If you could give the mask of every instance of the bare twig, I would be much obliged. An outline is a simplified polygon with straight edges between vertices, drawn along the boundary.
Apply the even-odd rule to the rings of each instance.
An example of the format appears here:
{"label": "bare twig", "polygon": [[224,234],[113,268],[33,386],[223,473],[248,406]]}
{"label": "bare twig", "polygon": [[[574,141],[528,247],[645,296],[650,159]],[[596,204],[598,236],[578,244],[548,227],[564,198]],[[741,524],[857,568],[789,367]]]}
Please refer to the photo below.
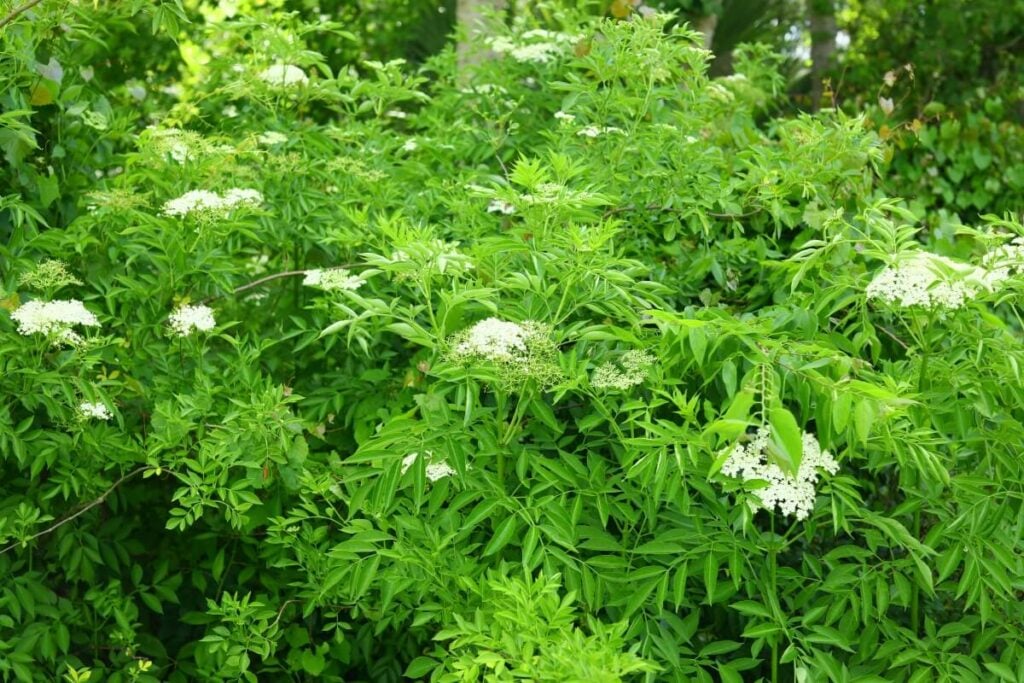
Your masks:
{"label": "bare twig", "polygon": [[884,326],[880,325],[877,327],[888,336],[895,341],[906,350],[909,350],[909,345]]}
{"label": "bare twig", "polygon": [[1,28],[14,21],[19,16],[42,2],[42,0],[30,0],[30,1],[14,9],[2,19],[0,19],[0,28]]}
{"label": "bare twig", "polygon": [[284,602],[280,607],[274,620],[270,625],[272,627],[276,626],[279,622],[286,608],[291,604],[301,602],[297,599],[289,599]]}
{"label": "bare twig", "polygon": [[[631,205],[611,208],[605,211],[605,217],[621,213],[641,210],[646,211],[669,213],[678,213],[691,210],[689,207],[668,207],[653,203],[642,207]],[[721,219],[737,219],[754,216],[759,210],[753,209],[746,212],[738,214],[731,214],[710,212],[704,211],[705,215]]]}
{"label": "bare twig", "polygon": [[[275,273],[258,279],[236,288],[232,290],[231,295],[236,295],[240,293],[272,281],[288,277],[303,276],[307,274],[308,268],[301,270],[294,270]],[[324,270],[335,270],[341,268],[351,268],[362,264],[343,264],[338,266],[332,266]],[[205,298],[201,303],[205,304],[209,302],[226,296],[226,294],[218,294]]]}
{"label": "bare twig", "polygon": [[[232,292],[232,294],[237,294],[259,286],[277,279],[288,277],[301,276],[306,274],[306,270],[294,270],[276,273],[266,276],[236,288]],[[215,296],[211,298],[219,298]]]}
{"label": "bare twig", "polygon": [[40,537],[48,534],[54,531],[60,527],[72,521],[89,510],[103,503],[110,494],[126,481],[147,469],[147,466],[142,466],[123,476],[97,498],[87,504],[76,512],[63,518],[44,530],[33,535],[26,539],[12,543],[0,550],[0,556],[20,545],[24,545]]}

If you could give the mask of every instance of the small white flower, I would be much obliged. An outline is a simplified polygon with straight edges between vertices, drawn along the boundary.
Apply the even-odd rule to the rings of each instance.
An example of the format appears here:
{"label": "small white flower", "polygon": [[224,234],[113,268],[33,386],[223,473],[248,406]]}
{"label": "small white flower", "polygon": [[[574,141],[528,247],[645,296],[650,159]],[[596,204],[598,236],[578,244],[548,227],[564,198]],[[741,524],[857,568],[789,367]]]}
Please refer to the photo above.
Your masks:
{"label": "small white flower", "polygon": [[[433,462],[433,455],[431,451],[425,451],[428,462],[425,468],[425,476],[429,481],[434,482],[440,479],[456,474],[456,471],[443,460],[437,462]],[[401,473],[404,474],[412,467],[416,460],[421,456],[415,452],[408,455],[402,460]]]}
{"label": "small white flower", "polygon": [[577,131],[577,136],[587,137],[592,139],[604,134],[615,133],[622,134],[625,132],[620,128],[612,126],[600,127],[591,125]]}
{"label": "small white flower", "polygon": [[488,213],[498,213],[506,215],[514,214],[516,210],[514,205],[501,199],[492,199],[488,205],[487,210]]}
{"label": "small white flower", "polygon": [[131,97],[137,101],[144,101],[147,95],[147,92],[144,86],[139,81],[133,81],[125,84]]}
{"label": "small white flower", "polygon": [[389,110],[384,114],[388,117],[398,119],[407,119],[408,117],[407,112],[400,110]]}
{"label": "small white flower", "polygon": [[554,114],[554,118],[558,120],[563,123],[567,124],[575,121],[576,117],[575,115],[569,114],[561,110],[559,110]]}
{"label": "small white flower", "polygon": [[460,89],[460,92],[467,94],[507,94],[507,89],[502,86],[488,83],[473,85]]}
{"label": "small white flower", "polygon": [[305,72],[297,66],[290,64],[277,63],[267,68],[258,75],[259,78],[270,85],[287,88],[297,86],[304,86],[308,84],[309,79]]}
{"label": "small white flower", "polygon": [[102,403],[85,401],[80,404],[78,411],[81,419],[97,419],[107,421],[111,419],[112,415],[106,405]]}
{"label": "small white flower", "polygon": [[177,336],[184,337],[191,335],[194,331],[207,332],[213,329],[216,325],[212,309],[204,305],[182,305],[173,312],[169,318],[169,324]]}
{"label": "small white flower", "polygon": [[232,104],[229,104],[222,109],[222,115],[226,118],[234,118],[239,115],[239,111],[236,105]]}
{"label": "small white flower", "polygon": [[409,139],[405,141],[402,147],[403,151],[412,152],[418,149],[418,142],[414,139]]}
{"label": "small white flower", "polygon": [[160,92],[169,96],[176,99],[180,99],[183,93],[183,90],[180,84],[173,84],[159,88]]}
{"label": "small white flower", "polygon": [[366,282],[357,275],[353,275],[345,268],[335,268],[324,270],[318,269],[306,270],[303,285],[317,287],[326,291],[343,290],[356,290]]}
{"label": "small white flower", "polygon": [[54,337],[55,343],[63,343],[74,346],[80,344],[83,340],[81,336],[72,330],[72,326],[98,327],[99,322],[95,315],[86,309],[80,300],[71,299],[45,302],[34,300],[21,305],[11,313],[11,317],[18,325],[18,332],[23,335],[42,334]]}
{"label": "small white flower", "polygon": [[277,131],[267,131],[260,134],[257,138],[258,142],[265,145],[271,146],[285,143],[289,140],[287,136]]}

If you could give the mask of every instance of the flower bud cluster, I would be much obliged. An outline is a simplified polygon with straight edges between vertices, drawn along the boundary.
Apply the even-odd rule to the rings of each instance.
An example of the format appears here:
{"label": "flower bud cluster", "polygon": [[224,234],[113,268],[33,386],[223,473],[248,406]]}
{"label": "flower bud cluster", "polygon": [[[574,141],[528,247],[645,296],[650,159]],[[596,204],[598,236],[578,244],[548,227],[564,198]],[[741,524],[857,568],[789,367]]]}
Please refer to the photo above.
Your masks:
{"label": "flower bud cluster", "polygon": [[448,359],[462,365],[487,364],[498,369],[504,382],[515,385],[532,378],[544,385],[552,383],[561,375],[557,362],[557,349],[551,337],[551,330],[549,326],[533,321],[518,323],[507,321],[492,317],[481,321],[451,338]]}

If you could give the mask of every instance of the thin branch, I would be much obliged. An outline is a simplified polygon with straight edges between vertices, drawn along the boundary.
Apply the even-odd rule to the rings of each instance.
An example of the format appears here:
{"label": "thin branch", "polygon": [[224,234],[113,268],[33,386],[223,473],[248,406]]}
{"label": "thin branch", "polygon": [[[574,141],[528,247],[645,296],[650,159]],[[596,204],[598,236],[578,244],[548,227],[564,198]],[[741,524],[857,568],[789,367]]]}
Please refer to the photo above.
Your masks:
{"label": "thin branch", "polygon": [[[236,295],[240,293],[278,279],[303,275],[309,273],[307,268],[302,270],[294,270],[275,273],[258,279],[236,288],[229,294]],[[364,264],[344,264],[337,266],[331,266],[325,270],[333,270],[341,268],[349,268],[356,267]],[[209,302],[226,296],[226,294],[215,294],[201,301],[204,305]]]}
{"label": "thin branch", "polygon": [[277,625],[282,617],[283,613],[288,606],[292,604],[300,602],[300,600],[296,599],[289,599],[284,602],[280,607],[274,620],[270,625],[271,628]]}
{"label": "thin branch", "polygon": [[123,476],[119,479],[109,488],[97,498],[93,500],[76,512],[58,521],[46,529],[31,536],[29,538],[11,543],[0,551],[0,556],[20,545],[25,545],[34,540],[50,533],[62,526],[72,521],[86,512],[104,502],[109,495],[127,480],[148,469],[148,466],[142,466]]}
{"label": "thin branch", "polygon": [[[642,207],[638,207],[631,205],[611,208],[605,211],[605,217],[621,213],[641,210],[646,211],[669,213],[678,213],[690,210],[688,207],[668,207],[653,203]],[[760,212],[756,208],[743,213],[737,214],[707,212],[703,212],[708,216],[721,219],[731,219],[733,220],[752,216]]]}
{"label": "thin branch", "polygon": [[[306,274],[306,270],[294,270],[276,273],[266,276],[236,288],[231,293],[232,295],[237,294],[262,285],[268,282],[281,278],[298,276]],[[206,301],[218,298],[224,295],[216,295],[207,299]]]}
{"label": "thin branch", "polygon": [[42,0],[30,0],[30,1],[21,6],[14,9],[6,16],[2,19],[0,19],[0,28],[2,28],[13,21],[23,13],[31,9],[42,2]]}
{"label": "thin branch", "polygon": [[880,325],[877,327],[884,333],[899,344],[905,350],[909,350],[909,345],[884,326]]}

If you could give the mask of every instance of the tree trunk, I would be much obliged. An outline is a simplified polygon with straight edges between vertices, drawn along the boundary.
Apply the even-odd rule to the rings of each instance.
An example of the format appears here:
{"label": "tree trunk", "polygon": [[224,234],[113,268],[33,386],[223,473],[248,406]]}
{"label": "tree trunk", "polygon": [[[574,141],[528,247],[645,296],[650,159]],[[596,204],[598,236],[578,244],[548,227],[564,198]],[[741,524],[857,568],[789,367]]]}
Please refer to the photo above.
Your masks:
{"label": "tree trunk", "polygon": [[703,47],[708,50],[712,49],[715,31],[718,23],[718,15],[714,14],[698,18],[694,23],[694,29],[703,34]]}
{"label": "tree trunk", "polygon": [[470,51],[471,39],[481,31],[483,20],[488,11],[498,13],[504,11],[506,7],[506,0],[457,0],[457,11],[456,18],[458,24],[464,32],[463,37],[457,45],[458,64],[460,69],[476,61]]}
{"label": "tree trunk", "polygon": [[811,51],[811,94],[812,106],[815,111],[821,107],[824,93],[824,80],[831,65],[831,60],[836,48],[836,39],[837,27],[835,15],[835,0],[808,0],[809,20],[812,44]]}

